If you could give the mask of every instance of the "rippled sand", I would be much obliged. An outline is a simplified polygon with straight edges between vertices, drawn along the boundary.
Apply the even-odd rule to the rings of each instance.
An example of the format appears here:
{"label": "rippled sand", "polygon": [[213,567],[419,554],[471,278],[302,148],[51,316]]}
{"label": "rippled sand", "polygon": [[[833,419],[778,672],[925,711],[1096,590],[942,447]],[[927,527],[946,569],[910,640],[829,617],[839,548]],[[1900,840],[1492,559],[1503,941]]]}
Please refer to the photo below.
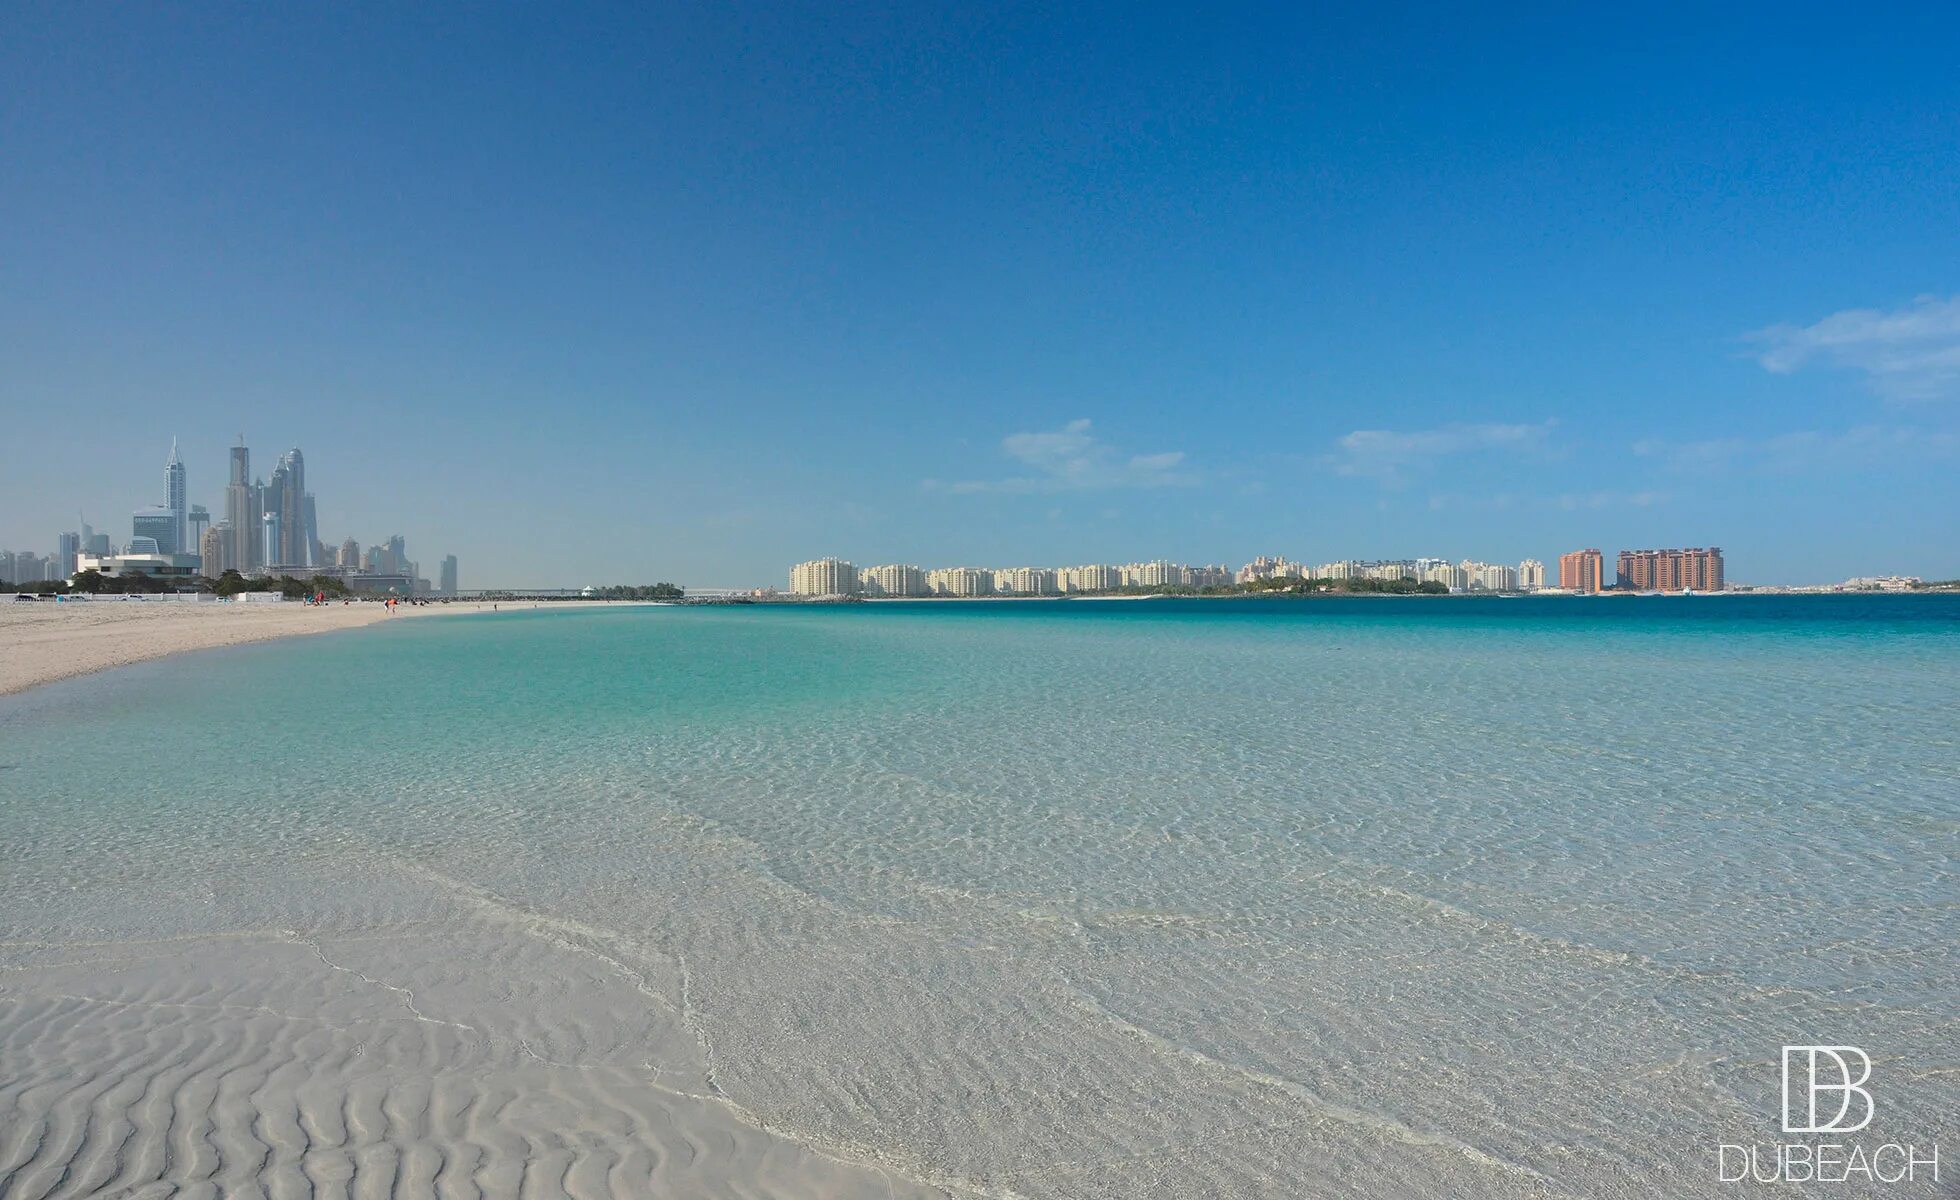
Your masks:
{"label": "rippled sand", "polygon": [[718,1090],[710,1044],[691,1024],[684,969],[648,947],[481,899],[446,882],[408,881],[434,919],[317,930],[239,930],[220,936],[0,947],[0,1062],[0,1192],[11,1198],[109,1196],[864,1197],[947,1196],[862,1163],[850,1164],[777,1134]]}

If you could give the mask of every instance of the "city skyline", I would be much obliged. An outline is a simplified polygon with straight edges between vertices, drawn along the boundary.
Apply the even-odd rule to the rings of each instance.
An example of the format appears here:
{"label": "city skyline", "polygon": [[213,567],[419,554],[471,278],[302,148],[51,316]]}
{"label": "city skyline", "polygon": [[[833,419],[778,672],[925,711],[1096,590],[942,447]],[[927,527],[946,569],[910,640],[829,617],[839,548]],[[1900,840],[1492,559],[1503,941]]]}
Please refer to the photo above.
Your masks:
{"label": "city skyline", "polygon": [[1248,11],[1196,40],[1171,9],[1100,12],[591,10],[587,20],[499,7],[460,17],[283,9],[212,23],[175,10],[44,6],[11,10],[0,46],[0,103],[14,114],[0,186],[6,478],[0,485],[0,544],[48,552],[78,506],[117,514],[156,503],[154,433],[180,435],[196,496],[221,520],[209,455],[242,429],[273,430],[333,470],[336,529],[388,531],[459,554],[476,584],[667,578],[708,586],[772,581],[811,546],[876,544],[893,560],[1246,559],[1281,545],[1353,545],[1391,556],[1458,544],[1509,561],[1577,546],[1728,545],[1753,583],[1799,583],[1881,573],[1960,577],[1960,168],[1947,119],[1960,90],[1943,50],[1960,32],[1951,7],[1910,6],[1858,38],[1733,10],[1699,13],[1688,31],[1654,10],[1587,11],[1573,28],[1532,11],[1442,11],[1413,26],[1382,12]]}
{"label": "city skyline", "polygon": [[333,548],[320,540],[316,495],[307,485],[304,453],[297,445],[279,454],[269,477],[255,474],[243,432],[226,452],[227,474],[218,499],[221,516],[214,522],[207,506],[189,502],[194,489],[175,436],[163,469],[164,504],[141,504],[127,511],[127,536],[118,536],[116,528],[97,529],[84,508],[76,511],[76,528],[56,533],[53,553],[0,548],[0,580],[21,584],[64,580],[84,569],[111,575],[144,574],[187,582],[199,576],[214,580],[231,571],[250,577],[331,575],[353,585],[372,585],[370,589],[452,595],[458,590],[458,556],[450,554],[441,561],[439,583],[431,582],[406,552],[406,539],[398,533],[370,545],[365,554],[352,536]]}
{"label": "city skyline", "polygon": [[[1527,555],[1514,567],[1493,561],[1428,555],[1334,559],[1315,568],[1304,561],[1259,554],[1237,570],[1226,565],[1196,566],[1159,556],[1070,567],[944,567],[928,569],[897,562],[865,567],[835,558],[802,561],[791,571],[790,594],[831,595],[831,586],[802,586],[798,573],[834,563],[852,569],[851,583],[840,592],[898,595],[1061,594],[1136,586],[1209,587],[1256,578],[1394,578],[1443,583],[1453,591],[1719,591],[1730,585],[1719,547],[1681,549],[1619,549],[1613,571],[1598,548],[1556,554],[1549,572],[1543,559]],[[60,579],[106,555],[179,554],[196,558],[194,573],[212,578],[234,569],[251,576],[317,573],[356,576],[404,576],[410,589],[454,596],[459,590],[458,556],[444,555],[432,582],[406,554],[402,534],[363,547],[351,535],[335,546],[319,539],[315,495],[306,487],[304,454],[297,445],[279,454],[270,478],[254,474],[244,433],[227,450],[228,475],[220,504],[225,516],[213,524],[206,505],[189,503],[188,471],[173,436],[164,469],[164,504],[133,508],[130,539],[118,540],[78,513],[79,531],[60,531],[52,555],[0,549],[0,567],[36,571],[16,579],[0,569],[0,580],[18,583],[46,582],[58,563],[68,564]],[[1901,572],[1876,572],[1844,578],[1895,581],[1924,578]],[[486,584],[489,590],[517,586],[563,587],[564,579]],[[1136,568],[1181,571],[1182,578],[1135,577]],[[1070,579],[1077,572],[1109,572],[1094,584]],[[771,584],[742,580],[735,589],[772,590]],[[1800,587],[1835,586],[1822,578],[1803,581]],[[948,574],[973,576],[948,586]],[[1381,569],[1411,567],[1405,575]]]}

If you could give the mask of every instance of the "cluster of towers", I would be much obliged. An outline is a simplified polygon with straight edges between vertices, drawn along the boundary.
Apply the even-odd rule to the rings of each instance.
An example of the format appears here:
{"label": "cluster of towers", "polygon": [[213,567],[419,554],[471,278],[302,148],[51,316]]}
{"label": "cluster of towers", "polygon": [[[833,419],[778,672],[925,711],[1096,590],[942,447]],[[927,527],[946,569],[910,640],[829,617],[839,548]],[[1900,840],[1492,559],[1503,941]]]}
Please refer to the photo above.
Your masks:
{"label": "cluster of towers", "polygon": [[[214,577],[226,570],[302,570],[327,565],[327,556],[318,539],[315,497],[306,488],[304,454],[296,447],[281,455],[269,479],[255,479],[251,473],[250,454],[242,439],[229,452],[229,477],[225,492],[224,517],[217,523],[200,529],[195,545],[186,545],[185,552],[199,554],[204,574]],[[180,471],[173,448],[172,468]]]}
{"label": "cluster of towers", "polygon": [[226,489],[223,516],[214,524],[203,505],[189,505],[186,471],[174,440],[165,470],[165,504],[137,509],[132,515],[132,539],[127,549],[139,553],[197,557],[202,572],[213,577],[228,569],[241,571],[312,568],[326,562],[318,544],[314,496],[306,490],[304,456],[296,447],[281,456],[269,480],[251,476],[249,450],[241,441],[230,450],[230,479]]}
{"label": "cluster of towers", "polygon": [[280,455],[268,477],[254,476],[249,449],[241,438],[229,451],[229,472],[218,514],[188,502],[188,477],[174,438],[164,470],[164,503],[134,510],[129,541],[119,543],[82,522],[79,532],[60,533],[54,555],[0,552],[0,580],[12,583],[62,581],[87,568],[107,576],[139,574],[187,580],[199,575],[214,579],[231,570],[244,575],[338,576],[352,587],[371,587],[393,592],[454,594],[458,587],[455,556],[444,559],[439,587],[421,578],[418,564],[408,558],[404,539],[398,534],[363,549],[351,539],[331,548],[319,540],[315,494],[308,490],[304,453],[296,447]]}

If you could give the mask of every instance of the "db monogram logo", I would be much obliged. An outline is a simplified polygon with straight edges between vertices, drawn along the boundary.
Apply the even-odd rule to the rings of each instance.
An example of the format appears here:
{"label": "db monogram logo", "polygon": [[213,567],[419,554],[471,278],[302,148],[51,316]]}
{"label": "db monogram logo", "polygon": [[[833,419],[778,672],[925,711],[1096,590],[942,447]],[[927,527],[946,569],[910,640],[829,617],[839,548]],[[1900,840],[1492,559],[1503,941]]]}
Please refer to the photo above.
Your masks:
{"label": "db monogram logo", "polygon": [[1864,1085],[1871,1079],[1872,1061],[1863,1049],[1846,1045],[1783,1046],[1783,1130],[1788,1133],[1846,1133],[1863,1130],[1875,1116],[1874,1098]]}

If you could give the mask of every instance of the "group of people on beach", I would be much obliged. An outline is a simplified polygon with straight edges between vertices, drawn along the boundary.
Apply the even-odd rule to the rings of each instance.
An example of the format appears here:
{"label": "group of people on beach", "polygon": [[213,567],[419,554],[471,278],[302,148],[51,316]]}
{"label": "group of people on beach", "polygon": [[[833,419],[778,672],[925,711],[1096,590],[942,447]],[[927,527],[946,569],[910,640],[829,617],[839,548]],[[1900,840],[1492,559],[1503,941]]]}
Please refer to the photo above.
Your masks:
{"label": "group of people on beach", "polygon": [[[389,615],[395,615],[402,603],[418,606],[428,606],[438,602],[430,599],[408,598],[389,596],[382,599]],[[326,606],[331,602],[324,591],[319,591],[304,597],[304,603],[310,606]],[[342,596],[339,601],[344,605],[353,603],[355,598]]]}

